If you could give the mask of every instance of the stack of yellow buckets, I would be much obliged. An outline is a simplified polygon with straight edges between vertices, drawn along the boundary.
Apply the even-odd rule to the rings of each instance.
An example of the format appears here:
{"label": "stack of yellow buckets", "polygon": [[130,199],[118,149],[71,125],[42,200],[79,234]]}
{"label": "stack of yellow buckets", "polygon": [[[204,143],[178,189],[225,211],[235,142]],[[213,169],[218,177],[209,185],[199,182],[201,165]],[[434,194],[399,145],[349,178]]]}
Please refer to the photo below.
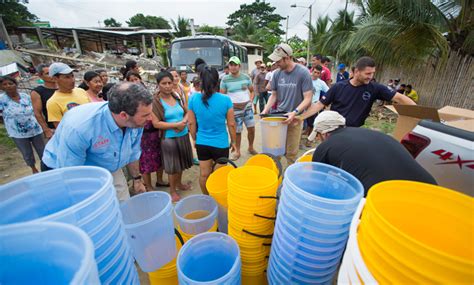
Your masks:
{"label": "stack of yellow buckets", "polygon": [[267,161],[269,157],[262,155],[257,155],[249,164],[231,171],[228,176],[228,234],[236,240],[239,245],[242,263],[242,284],[266,284],[266,272],[270,250],[272,236],[274,228],[276,200],[275,198],[278,185],[278,176],[273,164],[269,164],[269,168],[261,166],[252,165],[252,163],[258,164],[258,160]]}
{"label": "stack of yellow buckets", "polygon": [[[354,266],[357,273],[356,278],[351,278],[350,283],[368,283],[370,279],[375,280],[379,283],[418,284],[474,284],[474,198],[446,188],[412,181],[388,181],[377,184],[370,189],[361,218],[357,233],[357,242],[362,259],[358,263],[352,263],[348,260],[343,260],[346,264]],[[349,241],[349,251],[357,250],[357,246],[352,246]]]}

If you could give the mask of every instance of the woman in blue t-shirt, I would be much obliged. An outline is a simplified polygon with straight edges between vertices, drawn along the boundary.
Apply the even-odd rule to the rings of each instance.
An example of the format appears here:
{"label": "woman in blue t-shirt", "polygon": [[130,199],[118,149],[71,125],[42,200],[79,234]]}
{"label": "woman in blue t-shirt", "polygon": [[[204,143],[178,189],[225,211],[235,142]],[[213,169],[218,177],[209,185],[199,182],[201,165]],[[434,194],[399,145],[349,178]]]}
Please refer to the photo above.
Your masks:
{"label": "woman in blue t-shirt", "polygon": [[200,177],[199,181],[201,189],[204,194],[208,194],[206,187],[206,183],[207,179],[212,172],[213,164],[217,159],[222,157],[229,158],[229,133],[231,138],[230,146],[232,151],[235,151],[236,132],[234,116],[233,105],[229,97],[218,92],[217,94],[219,77],[216,69],[211,67],[206,66],[200,69],[201,89],[201,93],[195,93],[190,99],[188,104],[189,110],[188,115],[190,132],[193,139],[196,143],[196,147],[198,158],[200,162]]}
{"label": "woman in blue t-shirt", "polygon": [[188,190],[192,187],[188,184],[182,184],[182,172],[193,165],[192,159],[193,159],[191,146],[188,133],[187,123],[188,119],[187,110],[180,98],[173,90],[173,75],[165,70],[156,75],[159,91],[155,94],[153,102],[153,111],[152,122],[154,127],[161,130],[161,147],[164,170],[169,175],[170,191],[173,203],[179,201],[180,197],[175,190]]}

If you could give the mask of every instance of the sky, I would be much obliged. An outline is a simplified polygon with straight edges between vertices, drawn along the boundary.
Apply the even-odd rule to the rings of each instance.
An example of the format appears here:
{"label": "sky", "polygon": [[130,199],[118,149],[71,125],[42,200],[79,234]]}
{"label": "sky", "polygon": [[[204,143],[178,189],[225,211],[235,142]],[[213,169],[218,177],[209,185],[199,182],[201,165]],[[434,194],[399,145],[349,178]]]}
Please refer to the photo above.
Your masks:
{"label": "sky", "polygon": [[[59,27],[92,27],[103,26],[103,20],[112,17],[119,21],[123,26],[127,26],[125,21],[137,13],[147,15],[160,16],[168,20],[172,19],[176,20],[179,15],[186,18],[193,18],[196,25],[207,25],[225,27],[228,16],[239,9],[240,5],[245,3],[250,4],[252,0],[239,1],[235,0],[212,0],[208,1],[198,0],[176,0],[172,1],[156,0],[54,0],[31,0],[26,5],[31,13],[35,14],[43,21],[50,21],[52,26]],[[272,6],[276,7],[275,13],[285,17],[289,16],[288,29],[288,37],[295,35],[307,40],[308,30],[305,24],[309,19],[309,9],[300,7],[294,8],[289,7],[293,4],[306,7],[312,6],[312,23],[314,24],[318,16],[330,15],[333,19],[339,10],[344,8],[346,0],[308,0],[304,1],[280,0],[267,0]],[[286,30],[286,20],[282,20],[282,29]],[[351,12],[355,8],[350,2],[348,8]]]}

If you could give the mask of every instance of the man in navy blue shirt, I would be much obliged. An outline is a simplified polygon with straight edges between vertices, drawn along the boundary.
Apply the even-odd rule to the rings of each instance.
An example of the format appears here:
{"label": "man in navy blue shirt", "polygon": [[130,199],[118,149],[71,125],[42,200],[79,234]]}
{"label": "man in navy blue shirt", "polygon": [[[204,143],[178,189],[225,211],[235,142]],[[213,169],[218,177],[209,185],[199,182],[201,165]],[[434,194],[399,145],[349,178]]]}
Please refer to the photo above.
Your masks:
{"label": "man in navy blue shirt", "polygon": [[346,126],[355,127],[359,127],[364,125],[366,119],[369,115],[372,105],[377,99],[385,101],[392,101],[399,104],[412,105],[416,103],[406,96],[391,90],[386,86],[372,81],[375,73],[375,61],[369,57],[362,57],[355,63],[354,78],[338,82],[330,88],[328,92],[317,102],[312,104],[308,110],[301,116],[301,120],[307,118],[329,105],[331,110],[336,111],[346,118]]}

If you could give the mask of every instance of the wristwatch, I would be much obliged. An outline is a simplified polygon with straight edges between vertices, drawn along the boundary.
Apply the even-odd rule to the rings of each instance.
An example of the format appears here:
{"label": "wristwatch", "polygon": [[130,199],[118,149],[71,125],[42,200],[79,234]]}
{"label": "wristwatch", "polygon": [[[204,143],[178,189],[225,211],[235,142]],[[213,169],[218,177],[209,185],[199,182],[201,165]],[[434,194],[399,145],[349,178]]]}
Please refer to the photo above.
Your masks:
{"label": "wristwatch", "polygon": [[296,108],[292,111],[296,113],[297,116],[299,114],[299,110]]}
{"label": "wristwatch", "polygon": [[141,177],[143,176],[139,175],[135,177],[133,177],[133,180],[140,180],[143,178]]}

